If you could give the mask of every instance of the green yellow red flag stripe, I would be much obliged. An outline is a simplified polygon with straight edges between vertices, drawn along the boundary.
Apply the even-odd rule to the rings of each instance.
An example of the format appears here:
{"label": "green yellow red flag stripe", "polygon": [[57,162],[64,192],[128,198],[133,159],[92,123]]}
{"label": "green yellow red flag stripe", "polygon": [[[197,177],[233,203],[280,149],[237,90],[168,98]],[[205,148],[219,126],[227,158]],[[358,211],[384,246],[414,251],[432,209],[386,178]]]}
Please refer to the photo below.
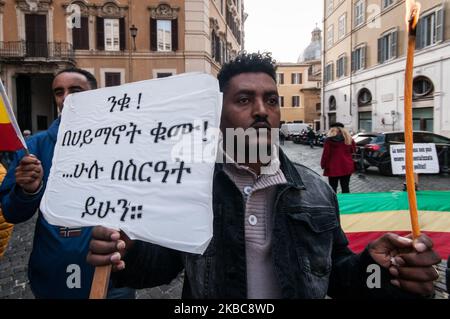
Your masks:
{"label": "green yellow red flag stripe", "polygon": [[[411,233],[411,225],[408,207],[408,200],[406,192],[395,192],[391,193],[384,193],[342,194],[338,195],[342,228],[348,237],[350,244],[350,248],[356,252],[362,251],[367,245],[371,241],[377,238],[387,232],[393,232],[401,235],[405,235]],[[426,234],[432,238],[434,242],[434,247],[442,258],[447,258],[450,254],[450,191],[421,191],[417,193],[417,198],[419,213],[419,221],[422,232]]]}
{"label": "green yellow red flag stripe", "polygon": [[25,143],[15,118],[5,90],[3,85],[0,80],[0,151],[15,151],[26,147]]}

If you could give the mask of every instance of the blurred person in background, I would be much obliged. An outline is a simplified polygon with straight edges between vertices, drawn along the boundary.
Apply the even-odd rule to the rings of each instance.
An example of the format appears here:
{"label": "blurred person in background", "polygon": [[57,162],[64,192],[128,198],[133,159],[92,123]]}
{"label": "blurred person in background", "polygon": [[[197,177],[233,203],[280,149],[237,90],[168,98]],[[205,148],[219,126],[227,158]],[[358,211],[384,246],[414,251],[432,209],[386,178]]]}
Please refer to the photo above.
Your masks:
{"label": "blurred person in background", "polygon": [[356,150],[356,146],[350,134],[343,124],[338,122],[332,125],[328,133],[324,144],[324,148],[321,160],[321,168],[324,169],[324,176],[329,177],[329,184],[337,194],[338,185],[340,182],[342,193],[350,193],[349,182],[350,184],[350,178],[355,169],[352,155]]}

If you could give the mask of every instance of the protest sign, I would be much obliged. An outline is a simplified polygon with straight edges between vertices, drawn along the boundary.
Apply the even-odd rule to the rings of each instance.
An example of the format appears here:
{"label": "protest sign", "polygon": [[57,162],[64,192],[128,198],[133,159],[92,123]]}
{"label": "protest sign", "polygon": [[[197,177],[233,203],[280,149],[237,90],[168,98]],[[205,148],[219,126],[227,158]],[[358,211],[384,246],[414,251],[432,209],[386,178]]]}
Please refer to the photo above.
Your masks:
{"label": "protest sign", "polygon": [[[187,74],[168,78],[138,82],[115,87],[83,92],[69,96],[65,101],[51,170],[40,208],[48,222],[55,225],[71,227],[100,225],[122,230],[133,239],[138,239],[174,249],[194,253],[203,253],[212,237],[212,184],[218,141],[217,135],[222,105],[222,98],[216,78],[205,74]],[[191,147],[182,147],[183,152],[174,158],[171,150],[182,141],[191,140]]]}
{"label": "protest sign", "polygon": [[[421,174],[426,173],[430,174],[439,173],[439,164],[435,144],[414,144],[413,150],[414,166],[414,171]],[[405,144],[400,144],[398,145],[391,145],[390,149],[391,159],[392,171],[394,175],[405,175]]]}

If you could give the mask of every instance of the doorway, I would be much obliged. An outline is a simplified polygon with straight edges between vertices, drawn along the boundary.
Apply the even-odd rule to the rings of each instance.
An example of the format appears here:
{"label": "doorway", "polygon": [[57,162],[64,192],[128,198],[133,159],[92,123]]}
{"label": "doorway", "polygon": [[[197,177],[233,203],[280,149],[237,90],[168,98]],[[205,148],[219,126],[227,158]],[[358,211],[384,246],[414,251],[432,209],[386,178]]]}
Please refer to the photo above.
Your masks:
{"label": "doorway", "polygon": [[54,104],[51,88],[53,78],[53,74],[18,74],[16,78],[16,93],[17,99],[16,103],[17,107],[17,118],[19,126],[22,132],[27,129],[31,131],[33,134],[42,131],[47,130],[50,125],[57,116],[56,108]]}

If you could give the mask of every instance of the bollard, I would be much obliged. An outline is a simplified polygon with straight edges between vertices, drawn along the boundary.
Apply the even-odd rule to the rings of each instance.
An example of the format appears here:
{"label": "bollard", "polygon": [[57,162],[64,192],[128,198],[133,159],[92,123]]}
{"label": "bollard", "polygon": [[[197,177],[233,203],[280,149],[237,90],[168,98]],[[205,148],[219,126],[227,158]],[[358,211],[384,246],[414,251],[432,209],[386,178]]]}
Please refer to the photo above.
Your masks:
{"label": "bollard", "polygon": [[449,150],[448,146],[444,146],[443,148],[444,152],[444,158],[443,171],[443,175],[448,176],[449,174],[448,159],[449,155],[448,150]]}

